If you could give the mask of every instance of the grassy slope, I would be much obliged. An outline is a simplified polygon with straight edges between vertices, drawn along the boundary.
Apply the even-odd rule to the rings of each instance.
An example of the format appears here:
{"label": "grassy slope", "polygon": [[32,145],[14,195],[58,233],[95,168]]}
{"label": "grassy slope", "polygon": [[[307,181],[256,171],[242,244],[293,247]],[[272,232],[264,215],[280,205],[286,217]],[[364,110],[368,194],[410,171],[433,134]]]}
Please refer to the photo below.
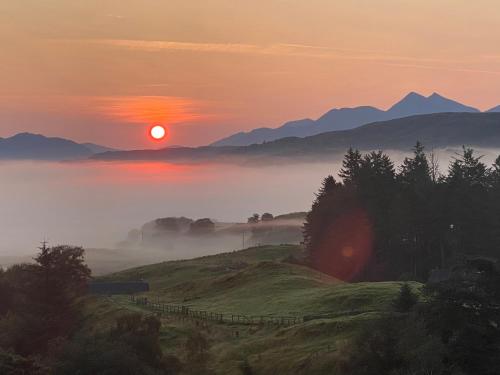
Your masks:
{"label": "grassy slope", "polygon": [[[298,246],[284,245],[269,247],[261,247],[189,260],[167,262],[135,268],[107,276],[107,280],[127,280],[141,278],[150,282],[151,290],[148,294],[151,298],[158,296],[166,303],[181,304],[197,309],[217,312],[249,315],[324,316],[293,327],[279,329],[244,326],[219,325],[210,323],[203,327],[171,317],[163,318],[163,343],[166,350],[179,353],[186,334],[194,330],[201,330],[211,343],[212,365],[220,374],[239,374],[238,363],[246,357],[259,374],[286,373],[331,373],[336,348],[347,338],[351,336],[361,322],[378,317],[390,311],[390,303],[400,288],[400,283],[395,282],[373,283],[344,283],[306,267],[283,262],[289,255],[298,255],[302,252]],[[114,297],[106,301],[92,301],[100,311],[92,314],[94,320],[100,315],[109,318],[128,309],[138,309],[129,304],[126,297]],[[344,314],[348,310],[357,310],[352,314]],[[106,312],[106,303],[112,311]]]}

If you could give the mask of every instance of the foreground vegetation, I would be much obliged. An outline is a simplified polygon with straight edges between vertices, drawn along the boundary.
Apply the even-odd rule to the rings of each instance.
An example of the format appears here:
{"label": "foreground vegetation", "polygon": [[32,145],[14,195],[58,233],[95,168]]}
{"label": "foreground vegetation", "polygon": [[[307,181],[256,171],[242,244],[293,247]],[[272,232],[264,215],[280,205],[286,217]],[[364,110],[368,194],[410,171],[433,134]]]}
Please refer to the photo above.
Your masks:
{"label": "foreground vegetation", "polygon": [[130,280],[139,277],[151,282],[151,291],[140,295],[146,298],[208,311],[229,314],[299,316],[299,324],[288,326],[212,322],[174,314],[156,314],[146,306],[133,304],[127,296],[99,297],[82,295],[81,287],[88,277],[88,270],[82,261],[83,249],[59,247],[44,250],[34,265],[16,266],[1,273],[0,290],[6,302],[0,313],[0,369],[2,374],[290,374],[463,374],[497,374],[500,369],[499,344],[500,273],[494,264],[483,259],[467,262],[457,268],[448,280],[424,286],[418,283],[392,282],[344,283],[298,263],[303,253],[298,246],[261,247],[190,260],[167,262],[128,270],[105,277],[108,281]]}

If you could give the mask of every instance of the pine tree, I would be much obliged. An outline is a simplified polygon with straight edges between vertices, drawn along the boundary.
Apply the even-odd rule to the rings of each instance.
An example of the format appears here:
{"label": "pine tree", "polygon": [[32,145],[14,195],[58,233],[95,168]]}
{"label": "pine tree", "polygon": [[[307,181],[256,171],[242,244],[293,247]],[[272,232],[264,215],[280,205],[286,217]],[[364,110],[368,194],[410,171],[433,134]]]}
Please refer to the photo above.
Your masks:
{"label": "pine tree", "polygon": [[355,184],[357,183],[362,163],[362,154],[357,150],[352,149],[354,148],[350,148],[345,155],[342,164],[342,169],[340,170],[339,175],[342,179],[344,184]]}
{"label": "pine tree", "polygon": [[314,200],[310,211],[307,215],[303,228],[304,242],[309,252],[314,246],[313,242],[316,238],[326,223],[325,213],[328,207],[326,200],[333,195],[336,190],[342,185],[337,183],[333,176],[330,175],[323,179],[319,192],[315,194],[315,200]]}
{"label": "pine tree", "polygon": [[409,312],[414,305],[418,302],[418,297],[416,293],[412,289],[408,283],[404,283],[401,287],[398,295],[393,302],[393,306],[396,311],[401,312]]}
{"label": "pine tree", "polygon": [[462,154],[455,158],[449,168],[449,172],[446,178],[447,196],[447,217],[449,225],[454,228],[449,234],[449,245],[456,258],[468,253],[483,254],[491,247],[493,219],[493,212],[488,197],[488,192],[490,177],[490,170],[481,160],[482,156],[476,157],[472,149],[463,147]]}
{"label": "pine tree", "polygon": [[425,186],[432,182],[431,171],[428,159],[424,152],[424,147],[418,140],[415,146],[413,158],[405,158],[400,169],[399,178],[404,185],[408,185],[416,187]]}
{"label": "pine tree", "polygon": [[402,250],[410,261],[411,267],[410,272],[415,280],[420,279],[425,279],[427,276],[421,266],[427,262],[432,240],[433,207],[429,204],[434,194],[434,186],[431,168],[422,144],[418,141],[413,149],[413,157],[405,157],[397,177],[399,184],[398,196],[393,207],[394,222],[399,231],[398,238]]}

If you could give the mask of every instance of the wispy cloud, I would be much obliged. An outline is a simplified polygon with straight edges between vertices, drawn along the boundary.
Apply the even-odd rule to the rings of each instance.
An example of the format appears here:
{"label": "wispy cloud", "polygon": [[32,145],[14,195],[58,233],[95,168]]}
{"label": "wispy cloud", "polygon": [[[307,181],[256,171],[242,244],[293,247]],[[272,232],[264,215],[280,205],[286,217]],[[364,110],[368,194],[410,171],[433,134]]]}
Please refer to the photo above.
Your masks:
{"label": "wispy cloud", "polygon": [[443,66],[429,65],[402,63],[386,63],[386,65],[398,67],[409,68],[421,69],[436,70],[441,70],[453,72],[474,73],[494,75],[500,75],[500,71],[483,69],[465,68],[457,67]]}
{"label": "wispy cloud", "polygon": [[[485,69],[477,64],[499,61],[500,55],[490,55],[463,57],[459,59],[449,58],[396,55],[386,51],[382,51],[347,49],[313,45],[288,43],[279,43],[264,45],[244,43],[183,42],[175,41],[153,40],[115,39],[83,39],[69,40],[53,40],[59,43],[83,43],[139,51],[155,53],[166,51],[182,51],[202,53],[242,54],[313,58],[350,61],[363,61],[382,65],[405,68],[428,69],[498,75],[500,72],[493,69]],[[471,67],[476,64],[477,68]]]}
{"label": "wispy cloud", "polygon": [[264,45],[241,43],[186,42],[153,40],[112,39],[86,39],[79,42],[148,52],[175,51],[185,51],[215,53],[248,54],[252,54],[286,56],[298,56],[318,58],[379,61],[418,61],[423,62],[446,63],[455,62],[457,61],[434,58],[424,58],[395,55],[381,52],[373,51],[334,48],[323,46],[287,43],[279,43]]}
{"label": "wispy cloud", "polygon": [[171,124],[196,121],[205,119],[210,115],[204,114],[202,108],[202,103],[189,98],[162,96],[114,96],[112,97],[97,97],[93,99],[99,111],[105,115],[115,119],[120,119],[127,122],[134,123],[167,123]]}

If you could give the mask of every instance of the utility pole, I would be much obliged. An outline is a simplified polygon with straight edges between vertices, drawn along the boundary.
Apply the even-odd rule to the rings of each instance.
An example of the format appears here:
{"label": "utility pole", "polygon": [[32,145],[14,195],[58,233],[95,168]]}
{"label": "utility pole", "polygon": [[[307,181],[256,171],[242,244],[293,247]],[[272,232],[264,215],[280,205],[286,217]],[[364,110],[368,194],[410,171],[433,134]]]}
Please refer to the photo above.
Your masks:
{"label": "utility pole", "polygon": [[245,249],[245,232],[243,229],[242,236],[242,249]]}
{"label": "utility pole", "polygon": [[48,249],[47,245],[48,241],[44,238],[45,239],[41,242],[41,246],[38,248],[41,252],[39,256],[38,257],[38,263],[43,267],[44,273],[44,281],[45,285],[44,294],[44,298],[47,304],[49,301],[48,297],[49,293],[48,291],[49,287],[49,268],[47,264],[47,257],[46,257]]}
{"label": "utility pole", "polygon": [[47,250],[47,246],[48,242],[44,237],[44,240],[40,242],[41,246],[39,247],[37,248],[42,251],[46,251]]}

